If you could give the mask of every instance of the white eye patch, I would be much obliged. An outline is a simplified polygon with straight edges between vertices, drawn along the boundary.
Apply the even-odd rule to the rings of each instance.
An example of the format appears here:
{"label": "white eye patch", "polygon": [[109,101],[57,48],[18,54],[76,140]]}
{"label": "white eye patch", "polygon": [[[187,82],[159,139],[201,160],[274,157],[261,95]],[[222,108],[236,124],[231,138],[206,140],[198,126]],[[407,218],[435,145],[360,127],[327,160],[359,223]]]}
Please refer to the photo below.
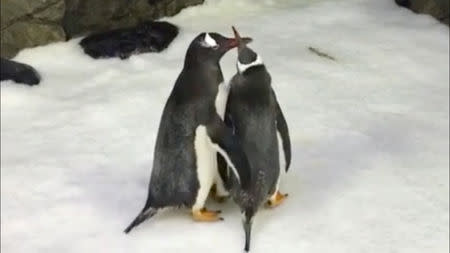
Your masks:
{"label": "white eye patch", "polygon": [[216,47],[218,46],[217,42],[208,34],[210,33],[206,33],[204,39],[203,43],[201,44],[205,47],[212,47],[210,48]]}

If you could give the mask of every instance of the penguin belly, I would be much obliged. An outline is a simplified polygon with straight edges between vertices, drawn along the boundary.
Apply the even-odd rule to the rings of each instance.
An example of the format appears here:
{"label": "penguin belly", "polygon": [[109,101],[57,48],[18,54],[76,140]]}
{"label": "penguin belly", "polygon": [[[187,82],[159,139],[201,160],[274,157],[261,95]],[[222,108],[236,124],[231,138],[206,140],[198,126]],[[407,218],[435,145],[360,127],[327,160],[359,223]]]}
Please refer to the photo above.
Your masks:
{"label": "penguin belly", "polygon": [[205,202],[208,196],[210,190],[213,184],[216,179],[218,172],[217,167],[216,152],[213,148],[211,140],[208,135],[206,127],[202,125],[197,127],[195,137],[194,143],[196,159],[196,166],[197,178],[199,183],[199,187],[193,209],[196,210],[203,208]]}
{"label": "penguin belly", "polygon": [[276,131],[277,137],[278,146],[279,160],[279,172],[278,177],[276,181],[276,185],[272,192],[270,193],[272,194],[276,193],[279,189],[281,178],[284,170],[281,168],[285,168],[285,163],[286,163],[284,154],[284,150],[281,144],[282,142],[282,140],[281,135],[279,131]]}

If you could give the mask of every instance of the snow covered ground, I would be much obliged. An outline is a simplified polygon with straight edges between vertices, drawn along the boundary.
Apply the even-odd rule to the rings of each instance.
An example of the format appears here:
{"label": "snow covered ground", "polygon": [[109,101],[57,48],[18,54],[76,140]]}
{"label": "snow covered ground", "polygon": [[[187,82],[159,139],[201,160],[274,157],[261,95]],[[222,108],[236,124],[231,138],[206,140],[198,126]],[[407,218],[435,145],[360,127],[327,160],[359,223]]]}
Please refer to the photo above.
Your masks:
{"label": "snow covered ground", "polygon": [[[290,126],[293,149],[293,162],[290,173],[284,178],[282,190],[290,194],[288,201],[276,210],[262,210],[256,218],[251,252],[358,253],[448,253],[449,246],[449,29],[428,16],[418,15],[394,5],[393,0],[277,0],[209,0],[205,5],[188,9],[168,20],[181,26],[182,32],[165,53],[134,56],[127,60],[92,60],[82,53],[75,40],[22,51],[15,59],[31,64],[42,73],[43,83],[34,88],[8,83],[1,84],[1,253],[46,252],[174,252],[219,253],[242,252],[244,238],[238,210],[231,201],[221,207],[211,202],[209,206],[223,209],[225,222],[210,224],[192,222],[187,210],[166,211],[144,223],[129,235],[121,233],[141,208],[145,200],[154,144],[162,108],[182,65],[185,51],[192,38],[202,31],[217,31],[231,37],[230,25],[236,25],[241,33],[255,38],[250,46],[260,53],[273,77],[273,84]],[[230,78],[235,72],[236,51],[232,51],[221,61],[225,77]],[[336,57],[336,62],[319,57],[308,50],[310,46]]]}

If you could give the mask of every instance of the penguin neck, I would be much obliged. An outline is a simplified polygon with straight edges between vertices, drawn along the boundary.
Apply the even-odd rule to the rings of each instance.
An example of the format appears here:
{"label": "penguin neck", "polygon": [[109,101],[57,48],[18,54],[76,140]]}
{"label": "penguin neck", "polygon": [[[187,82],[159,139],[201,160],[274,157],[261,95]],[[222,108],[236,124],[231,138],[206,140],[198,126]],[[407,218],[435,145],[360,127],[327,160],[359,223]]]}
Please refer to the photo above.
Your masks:
{"label": "penguin neck", "polygon": [[216,57],[209,57],[207,56],[201,57],[199,52],[192,51],[191,49],[188,49],[185,56],[184,67],[185,69],[194,68],[219,67],[220,65],[219,66],[220,56],[218,60]]}
{"label": "penguin neck", "polygon": [[271,86],[271,76],[267,71],[264,65],[256,65],[258,66],[253,66],[249,68],[243,73],[237,73],[237,81],[233,86],[241,92],[251,94],[261,94],[265,94],[272,89]]}
{"label": "penguin neck", "polygon": [[185,61],[184,68],[187,69],[202,69],[214,71],[220,70],[220,65],[218,62],[212,61],[194,61],[188,60],[190,61]]}
{"label": "penguin neck", "polygon": [[191,59],[186,58],[183,68],[187,71],[193,71],[196,73],[202,73],[208,76],[214,76],[221,77],[223,80],[223,77],[219,61],[209,60],[203,60],[196,58],[189,58]]}
{"label": "penguin neck", "polygon": [[261,57],[258,54],[256,58],[253,62],[247,63],[241,63],[238,59],[237,64],[237,68],[239,73],[243,74],[249,70],[255,67],[262,66],[264,66],[264,64]]}

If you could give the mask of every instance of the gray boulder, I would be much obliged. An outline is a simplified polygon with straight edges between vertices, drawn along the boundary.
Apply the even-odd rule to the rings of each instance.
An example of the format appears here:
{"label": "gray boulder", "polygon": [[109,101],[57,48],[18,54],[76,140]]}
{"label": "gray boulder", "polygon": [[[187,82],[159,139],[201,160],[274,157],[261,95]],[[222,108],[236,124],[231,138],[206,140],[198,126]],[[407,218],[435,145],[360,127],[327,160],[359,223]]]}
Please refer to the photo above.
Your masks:
{"label": "gray boulder", "polygon": [[66,0],[66,12],[63,23],[64,29],[69,37],[81,35],[91,32],[101,32],[113,29],[129,27],[136,25],[141,22],[160,18],[164,16],[172,16],[176,14],[186,7],[203,3],[205,0],[104,0],[100,1],[96,0]]}
{"label": "gray boulder", "polygon": [[15,56],[20,49],[48,44],[52,42],[65,40],[76,36],[105,31],[114,29],[134,26],[144,21],[153,20],[165,16],[173,16],[186,7],[203,3],[205,0],[0,0],[1,16],[1,57],[10,58]]}
{"label": "gray boulder", "polygon": [[59,24],[64,16],[65,5],[64,0],[1,0],[0,4],[1,10],[1,56],[9,58],[13,57],[21,48],[32,47],[54,41],[60,41],[65,39],[65,34],[62,28]]}
{"label": "gray boulder", "polygon": [[449,25],[449,0],[394,0],[399,5],[408,8],[417,13],[426,14],[430,15],[434,17],[438,20],[448,25]]}

